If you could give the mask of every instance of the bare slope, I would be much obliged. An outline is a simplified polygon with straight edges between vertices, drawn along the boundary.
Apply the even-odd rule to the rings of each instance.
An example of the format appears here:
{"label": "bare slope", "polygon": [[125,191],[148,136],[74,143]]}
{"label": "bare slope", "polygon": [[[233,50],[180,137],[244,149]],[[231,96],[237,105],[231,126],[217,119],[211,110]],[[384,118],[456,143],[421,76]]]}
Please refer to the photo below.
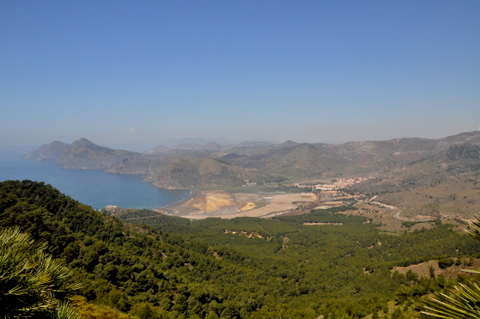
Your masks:
{"label": "bare slope", "polygon": [[352,142],[339,145],[297,143],[290,141],[281,144],[259,143],[245,143],[220,149],[218,144],[207,143],[201,147],[183,146],[188,149],[174,149],[158,154],[145,154],[107,148],[95,144],[85,139],[81,139],[71,144],[56,142],[43,146],[26,156],[32,159],[53,161],[65,168],[102,168],[112,173],[131,174],[142,174],[145,180],[159,187],[174,188],[194,188],[199,187],[212,188],[258,184],[271,182],[316,180],[350,175],[376,175],[377,179],[372,179],[356,187],[359,191],[372,193],[399,191],[437,183],[448,178],[457,177],[461,174],[470,176],[480,169],[480,132],[468,132],[440,139],[405,138],[386,141],[374,141]]}

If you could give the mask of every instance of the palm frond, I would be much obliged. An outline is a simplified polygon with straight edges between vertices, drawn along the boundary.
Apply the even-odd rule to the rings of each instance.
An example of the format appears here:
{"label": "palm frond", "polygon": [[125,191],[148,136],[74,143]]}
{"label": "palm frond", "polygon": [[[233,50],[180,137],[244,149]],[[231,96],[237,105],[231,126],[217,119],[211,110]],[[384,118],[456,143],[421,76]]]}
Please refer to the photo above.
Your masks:
{"label": "palm frond", "polygon": [[[46,244],[41,242],[36,242],[27,234],[21,233],[18,228],[0,229],[0,318],[43,318],[53,312],[59,312],[55,309],[65,309],[61,311],[66,315],[67,307],[58,305],[81,286],[77,284],[69,284],[68,280],[72,275],[71,270],[64,266],[63,263],[45,254]],[[63,315],[55,318],[70,319],[74,317]]]}

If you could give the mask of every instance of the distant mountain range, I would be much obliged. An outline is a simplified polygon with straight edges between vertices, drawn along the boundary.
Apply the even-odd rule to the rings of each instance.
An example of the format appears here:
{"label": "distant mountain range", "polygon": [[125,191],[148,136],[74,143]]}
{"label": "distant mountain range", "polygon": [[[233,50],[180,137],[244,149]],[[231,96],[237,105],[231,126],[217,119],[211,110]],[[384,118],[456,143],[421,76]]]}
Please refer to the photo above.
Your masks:
{"label": "distant mountain range", "polygon": [[430,184],[440,179],[480,170],[480,131],[459,134],[440,139],[404,138],[382,141],[369,141],[351,142],[343,144],[301,143],[290,141],[280,144],[265,142],[244,142],[233,145],[223,146],[213,141],[201,139],[194,139],[179,141],[168,146],[159,146],[144,153],[113,149],[97,145],[83,138],[69,144],[56,141],[42,146],[23,157],[40,161],[52,161],[64,168],[103,169],[110,173],[131,174],[141,174],[147,182],[159,187],[170,188],[209,188],[271,183],[286,181],[316,181],[321,179],[357,175],[373,175],[377,178],[356,187],[365,191],[383,191],[404,189],[409,185]]}

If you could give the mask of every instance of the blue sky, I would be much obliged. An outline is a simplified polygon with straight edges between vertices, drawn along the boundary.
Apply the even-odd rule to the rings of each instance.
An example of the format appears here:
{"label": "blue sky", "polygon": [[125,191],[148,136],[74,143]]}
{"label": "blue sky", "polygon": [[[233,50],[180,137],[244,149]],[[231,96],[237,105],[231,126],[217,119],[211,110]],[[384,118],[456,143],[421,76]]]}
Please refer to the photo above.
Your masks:
{"label": "blue sky", "polygon": [[480,128],[480,1],[417,0],[413,1],[143,1],[7,1],[0,1],[0,145],[40,145],[56,140],[70,142],[84,136],[98,144],[114,147],[144,149],[158,145],[165,140],[190,137],[225,138],[236,140],[257,140],[338,143],[355,140],[383,140],[400,137],[415,137],[437,138]]}

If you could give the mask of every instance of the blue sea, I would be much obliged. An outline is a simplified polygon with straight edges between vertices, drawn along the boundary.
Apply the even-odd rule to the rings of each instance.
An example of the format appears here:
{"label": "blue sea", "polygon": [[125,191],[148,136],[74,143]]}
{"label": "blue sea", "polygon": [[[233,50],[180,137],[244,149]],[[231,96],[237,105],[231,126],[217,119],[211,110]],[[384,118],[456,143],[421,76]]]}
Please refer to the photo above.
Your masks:
{"label": "blue sea", "polygon": [[63,193],[83,203],[91,206],[95,209],[99,209],[109,205],[113,205],[125,208],[144,208],[151,209],[164,207],[187,198],[192,193],[188,190],[176,190],[158,189],[142,181],[141,176],[135,175],[106,174],[101,170],[63,169],[52,163],[20,159],[29,151],[9,150],[0,149],[0,181],[11,180],[25,180],[40,181],[53,186]]}

